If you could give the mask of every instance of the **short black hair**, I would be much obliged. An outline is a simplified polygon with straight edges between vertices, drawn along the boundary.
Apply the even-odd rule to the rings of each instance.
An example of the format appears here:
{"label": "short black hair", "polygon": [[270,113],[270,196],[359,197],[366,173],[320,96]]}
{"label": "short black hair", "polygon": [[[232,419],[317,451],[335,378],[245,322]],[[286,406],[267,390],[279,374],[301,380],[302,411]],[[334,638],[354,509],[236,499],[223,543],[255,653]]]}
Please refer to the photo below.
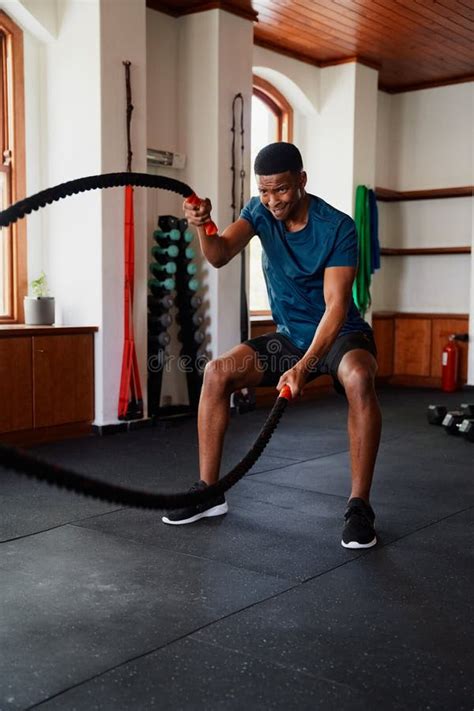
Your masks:
{"label": "short black hair", "polygon": [[254,171],[256,175],[268,176],[286,172],[286,171],[295,172],[301,172],[303,169],[303,163],[301,153],[294,144],[285,142],[276,142],[268,145],[259,151],[256,157],[254,165]]}

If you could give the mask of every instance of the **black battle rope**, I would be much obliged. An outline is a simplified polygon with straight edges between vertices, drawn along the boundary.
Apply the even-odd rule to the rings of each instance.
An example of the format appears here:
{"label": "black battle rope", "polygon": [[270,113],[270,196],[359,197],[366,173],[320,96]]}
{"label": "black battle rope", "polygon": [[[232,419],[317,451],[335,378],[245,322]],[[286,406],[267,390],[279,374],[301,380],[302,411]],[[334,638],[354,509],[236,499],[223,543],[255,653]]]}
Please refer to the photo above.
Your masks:
{"label": "black battle rope", "polygon": [[137,490],[114,485],[82,475],[74,471],[51,464],[24,451],[0,443],[0,465],[15,472],[79,494],[115,504],[145,509],[166,509],[179,508],[199,503],[222,494],[232,487],[248,472],[258,459],[269,441],[280,420],[288,401],[285,396],[279,395],[261,431],[252,447],[242,460],[229,472],[215,484],[208,487],[203,491],[189,492],[174,494],[163,494]]}
{"label": "black battle rope", "polygon": [[187,198],[195,194],[192,189],[184,183],[170,178],[143,173],[121,172],[86,177],[70,181],[42,191],[12,205],[5,210],[0,212],[0,227],[6,227],[26,215],[47,205],[66,197],[82,192],[95,189],[101,189],[131,185],[141,187],[163,189],[177,193]]}
{"label": "black battle rope", "polygon": [[[161,494],[134,490],[94,480],[71,470],[65,469],[44,461],[26,452],[0,443],[0,465],[17,473],[81,494],[113,503],[141,508],[156,509],[178,508],[201,502],[225,492],[241,479],[255,463],[268,443],[284,411],[291,393],[287,385],[280,394],[260,433],[249,452],[231,471],[215,484],[208,487],[203,491],[174,494]],[[75,180],[47,189],[16,203],[0,213],[0,227],[6,227],[28,214],[46,205],[71,195],[89,190],[130,185],[170,190],[187,198],[195,195],[189,186],[179,181],[160,176],[129,172],[91,176]]]}

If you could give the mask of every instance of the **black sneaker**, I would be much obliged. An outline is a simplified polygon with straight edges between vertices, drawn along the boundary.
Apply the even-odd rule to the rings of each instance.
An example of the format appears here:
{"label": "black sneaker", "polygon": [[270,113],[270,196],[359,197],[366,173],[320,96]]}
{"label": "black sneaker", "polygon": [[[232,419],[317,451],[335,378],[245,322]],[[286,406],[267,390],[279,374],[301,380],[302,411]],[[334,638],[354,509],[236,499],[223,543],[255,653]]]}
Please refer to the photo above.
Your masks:
{"label": "black sneaker", "polygon": [[374,546],[377,542],[374,526],[375,515],[373,510],[370,505],[360,498],[350,498],[344,517],[346,522],[344,527],[341,542],[342,546],[351,549],[368,548]]}
{"label": "black sneaker", "polygon": [[[228,507],[224,495],[220,495],[205,502],[189,506],[189,507],[173,511],[167,515],[162,517],[162,521],[167,524],[178,525],[192,523],[206,517],[213,517],[222,515],[228,512]],[[189,489],[189,492],[201,491],[208,487],[204,481],[200,480]]]}

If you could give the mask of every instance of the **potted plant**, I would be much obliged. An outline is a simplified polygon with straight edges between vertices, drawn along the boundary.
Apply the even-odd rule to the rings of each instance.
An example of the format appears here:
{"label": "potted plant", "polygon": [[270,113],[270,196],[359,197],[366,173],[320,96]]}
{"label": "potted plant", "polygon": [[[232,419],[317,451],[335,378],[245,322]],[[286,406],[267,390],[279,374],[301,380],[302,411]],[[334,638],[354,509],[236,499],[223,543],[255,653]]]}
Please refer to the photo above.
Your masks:
{"label": "potted plant", "polygon": [[32,281],[30,285],[33,296],[26,296],[24,299],[25,324],[30,325],[53,325],[55,318],[55,301],[54,297],[48,295],[48,290],[47,279],[45,273],[41,272],[40,276],[36,279]]}

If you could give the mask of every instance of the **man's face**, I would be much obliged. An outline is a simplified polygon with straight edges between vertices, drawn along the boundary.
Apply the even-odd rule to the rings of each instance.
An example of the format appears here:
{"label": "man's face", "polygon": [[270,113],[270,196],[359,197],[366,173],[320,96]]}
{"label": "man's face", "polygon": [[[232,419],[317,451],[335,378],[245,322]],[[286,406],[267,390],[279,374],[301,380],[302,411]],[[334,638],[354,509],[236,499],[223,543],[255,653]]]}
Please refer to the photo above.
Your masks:
{"label": "man's face", "polygon": [[306,173],[303,171],[297,174],[286,170],[286,172],[269,176],[256,176],[257,185],[261,202],[272,214],[277,220],[282,221],[290,219],[295,212],[304,195],[304,189],[306,182]]}

